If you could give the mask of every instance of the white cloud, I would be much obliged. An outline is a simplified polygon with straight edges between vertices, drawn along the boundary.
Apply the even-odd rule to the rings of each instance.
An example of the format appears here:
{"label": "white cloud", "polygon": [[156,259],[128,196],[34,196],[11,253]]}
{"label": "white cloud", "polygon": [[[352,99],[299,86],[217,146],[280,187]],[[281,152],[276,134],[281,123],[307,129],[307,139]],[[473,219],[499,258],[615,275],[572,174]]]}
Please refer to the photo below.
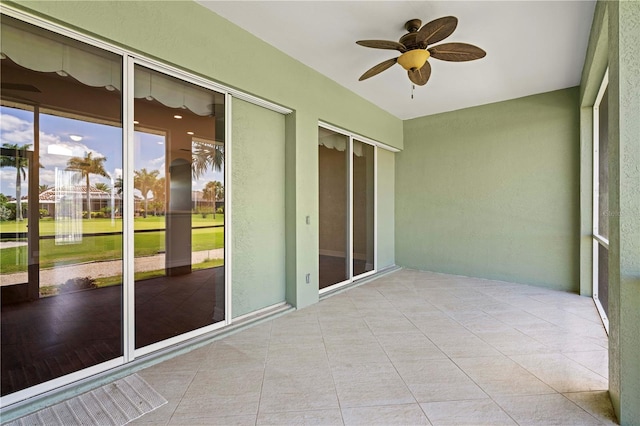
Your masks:
{"label": "white cloud", "polygon": [[24,131],[30,129],[32,130],[32,126],[30,122],[8,114],[0,114],[0,130],[3,132],[7,132]]}

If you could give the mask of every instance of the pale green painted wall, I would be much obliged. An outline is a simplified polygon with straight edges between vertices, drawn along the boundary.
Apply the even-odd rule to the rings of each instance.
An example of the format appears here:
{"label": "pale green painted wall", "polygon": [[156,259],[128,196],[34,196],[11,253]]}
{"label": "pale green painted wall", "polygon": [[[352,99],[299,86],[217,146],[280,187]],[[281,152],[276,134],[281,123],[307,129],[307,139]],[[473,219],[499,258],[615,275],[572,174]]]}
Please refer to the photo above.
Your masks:
{"label": "pale green painted wall", "polygon": [[232,314],[234,318],[285,300],[285,116],[234,98],[232,102],[232,143],[231,147],[232,171],[232,284]]}
{"label": "pale green painted wall", "polygon": [[578,291],[578,258],[579,196],[579,138],[578,87],[508,101],[405,121],[405,149],[396,157],[396,263],[401,266],[434,271],[538,285],[568,291]]}
{"label": "pale green painted wall", "polygon": [[395,204],[394,200],[395,186],[395,158],[396,154],[382,149],[378,149],[377,160],[378,165],[377,188],[378,192],[377,205],[377,237],[379,241],[386,242],[378,246],[377,261],[378,261],[377,268],[379,270],[395,265],[395,242],[394,238],[395,222]]}
{"label": "pale green painted wall", "polygon": [[[145,55],[287,107],[296,111],[286,118],[286,183],[285,187],[286,233],[286,300],[299,308],[318,301],[318,284],[316,279],[305,285],[304,278],[308,272],[317,278],[318,264],[318,239],[317,124],[321,120],[398,148],[403,144],[402,121],[292,58],[198,4],[190,1],[164,1],[160,2],[140,1],[42,1],[20,0],[2,2],[76,29],[81,32]],[[379,245],[393,244],[379,239]],[[306,216],[310,216],[311,225],[306,225]]]}

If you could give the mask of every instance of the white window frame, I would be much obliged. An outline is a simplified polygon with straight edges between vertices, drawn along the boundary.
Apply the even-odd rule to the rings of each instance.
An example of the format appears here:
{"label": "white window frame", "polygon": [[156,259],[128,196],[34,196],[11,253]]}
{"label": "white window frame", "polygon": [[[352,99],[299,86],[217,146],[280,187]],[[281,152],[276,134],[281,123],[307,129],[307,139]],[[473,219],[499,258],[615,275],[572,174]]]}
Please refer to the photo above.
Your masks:
{"label": "white window frame", "polygon": [[599,157],[599,133],[600,129],[599,122],[599,108],[608,85],[608,69],[607,67],[593,106],[593,191],[592,230],[592,251],[592,297],[607,333],[609,333],[609,320],[600,300],[598,294],[599,290],[598,286],[599,274],[599,247],[601,246],[609,250],[609,243],[608,239],[599,234],[599,168],[600,164]]}

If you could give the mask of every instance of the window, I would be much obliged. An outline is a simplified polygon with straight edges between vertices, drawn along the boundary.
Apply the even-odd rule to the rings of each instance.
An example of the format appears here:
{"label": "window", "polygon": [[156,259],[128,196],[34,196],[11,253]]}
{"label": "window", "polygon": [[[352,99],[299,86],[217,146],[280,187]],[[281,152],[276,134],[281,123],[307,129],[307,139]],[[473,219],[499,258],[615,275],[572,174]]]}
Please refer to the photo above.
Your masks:
{"label": "window", "polygon": [[343,134],[337,129],[320,125],[318,143],[319,173],[319,287],[321,292],[335,285],[348,282],[375,272],[375,194],[375,159],[377,147],[361,138],[356,139],[354,135]]}

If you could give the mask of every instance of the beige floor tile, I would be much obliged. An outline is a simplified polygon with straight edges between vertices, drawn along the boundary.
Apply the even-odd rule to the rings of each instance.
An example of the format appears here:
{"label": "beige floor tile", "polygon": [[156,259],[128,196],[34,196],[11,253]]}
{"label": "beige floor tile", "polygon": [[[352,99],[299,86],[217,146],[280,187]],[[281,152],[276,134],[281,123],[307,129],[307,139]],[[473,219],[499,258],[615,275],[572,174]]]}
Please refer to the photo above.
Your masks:
{"label": "beige floor tile", "polygon": [[369,341],[371,342],[346,344],[341,343],[337,344],[330,342],[327,343],[326,350],[330,366],[335,366],[341,364],[353,364],[366,363],[389,362],[389,358],[379,343],[375,341]]}
{"label": "beige floor tile", "polygon": [[474,335],[461,339],[452,339],[448,341],[444,340],[436,343],[439,349],[451,358],[474,357],[488,357],[499,356],[503,355],[499,351],[476,336]]}
{"label": "beige floor tile", "polygon": [[418,331],[415,325],[411,322],[403,315],[399,317],[391,318],[385,315],[381,316],[378,311],[375,317],[368,316],[365,320],[372,331],[374,335],[378,335],[392,333],[405,333],[414,331]]}
{"label": "beige floor tile", "polygon": [[555,393],[554,389],[548,386],[528,371],[510,359],[504,356],[498,357],[464,358],[457,358],[453,361],[479,386],[488,394],[492,397],[502,395],[521,395],[544,394]]}
{"label": "beige floor tile", "polygon": [[317,374],[312,372],[305,374],[273,374],[265,377],[260,400],[260,414],[294,411],[303,411],[323,409],[338,409],[338,401],[335,386],[328,370],[325,374]]}
{"label": "beige floor tile", "polygon": [[604,349],[599,351],[579,352],[565,352],[563,355],[575,361],[608,380],[608,351]]}
{"label": "beige floor tile", "polygon": [[535,355],[519,355],[510,357],[516,362],[557,391],[562,393],[569,392],[608,390],[608,383],[606,379],[585,367],[561,354],[537,354]]}
{"label": "beige floor tile", "polygon": [[256,415],[222,416],[210,415],[208,416],[199,417],[195,418],[191,417],[174,416],[168,424],[172,426],[183,426],[187,425],[192,426],[252,426],[256,424]]}
{"label": "beige floor tile", "polygon": [[531,425],[585,426],[590,425],[599,425],[600,423],[597,419],[575,404],[571,401],[560,394],[549,394],[545,395],[521,396],[495,398],[496,403],[512,418],[520,425],[526,426]]}
{"label": "beige floor tile", "polygon": [[405,362],[398,362],[394,364],[403,379],[418,402],[445,401],[471,399],[482,399],[489,398],[486,393],[449,359]]}
{"label": "beige floor tile", "polygon": [[325,425],[343,425],[342,414],[338,408],[332,409],[301,411],[282,412],[270,413],[259,413],[256,425],[271,425],[275,426],[288,425],[307,425],[312,426],[316,425],[320,426]]}
{"label": "beige floor tile", "polygon": [[214,412],[217,417],[236,416],[255,416],[257,415],[260,398],[260,393],[250,392],[239,394],[214,395],[207,392],[191,393],[187,392],[175,410],[172,420],[179,419],[183,419],[182,424],[189,424],[188,419],[194,419],[211,417]]}
{"label": "beige floor tile", "polygon": [[608,391],[596,391],[592,392],[566,393],[563,395],[572,401],[606,425],[613,425],[617,424],[616,417],[611,402]]}
{"label": "beige floor tile", "polygon": [[380,344],[392,362],[396,362],[431,359],[443,359],[447,356],[430,340],[422,333],[417,331],[415,332],[384,334],[377,337]]}
{"label": "beige floor tile", "polygon": [[478,337],[505,355],[537,354],[538,353],[552,353],[554,350],[538,341],[515,329],[505,331],[491,331],[475,332]]}
{"label": "beige floor tile", "polygon": [[385,376],[383,377],[372,377],[368,380],[348,381],[336,382],[336,388],[341,408],[349,407],[391,405],[411,403],[415,403],[416,400],[400,377],[394,377]]}
{"label": "beige floor tile", "polygon": [[366,426],[385,425],[430,425],[430,423],[417,403],[409,404],[367,407],[360,407],[342,408],[342,414],[345,425],[361,425]]}
{"label": "beige floor tile", "polygon": [[431,423],[435,426],[445,426],[472,425],[476,426],[485,425],[491,426],[506,425],[516,425],[513,419],[506,413],[492,400],[473,400],[469,401],[454,401],[422,403],[420,405]]}

